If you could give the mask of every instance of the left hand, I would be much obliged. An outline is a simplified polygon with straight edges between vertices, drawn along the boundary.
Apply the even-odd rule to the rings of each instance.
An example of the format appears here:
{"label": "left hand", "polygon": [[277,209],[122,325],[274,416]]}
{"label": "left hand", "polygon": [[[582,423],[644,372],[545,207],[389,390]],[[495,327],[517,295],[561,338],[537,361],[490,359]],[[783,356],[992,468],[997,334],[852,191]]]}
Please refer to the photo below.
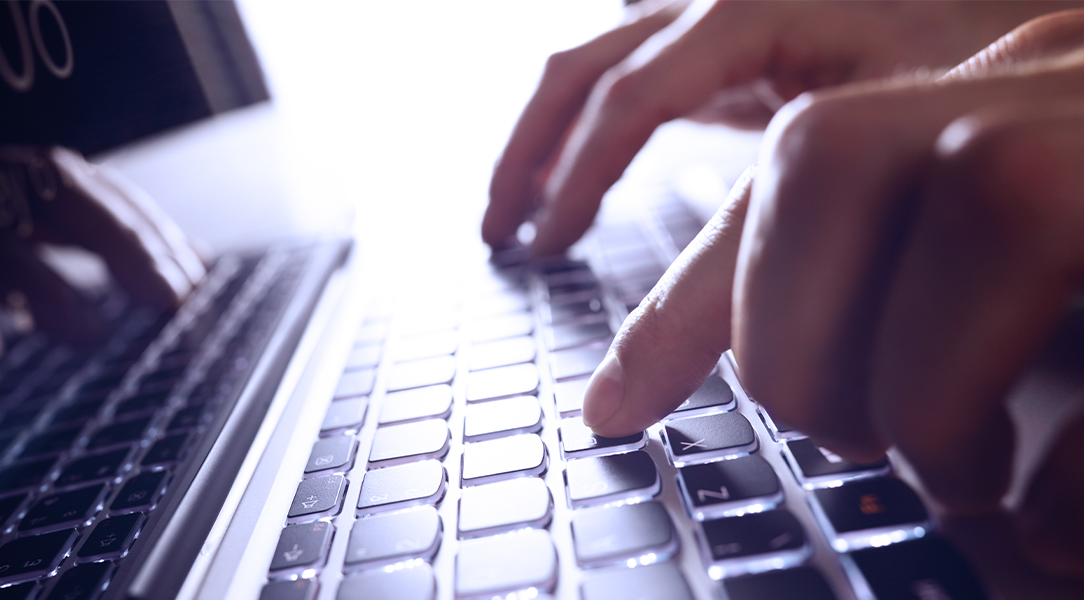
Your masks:
{"label": "left hand", "polygon": [[0,154],[1,217],[0,244],[0,294],[18,290],[25,295],[37,326],[59,340],[77,343],[88,342],[102,335],[103,322],[90,303],[39,259],[36,247],[41,242],[80,246],[103,257],[117,283],[138,303],[161,309],[173,308],[189,293],[205,273],[205,267],[176,224],[142,192],[113,171],[90,164],[78,153],[61,147],[1,147]]}

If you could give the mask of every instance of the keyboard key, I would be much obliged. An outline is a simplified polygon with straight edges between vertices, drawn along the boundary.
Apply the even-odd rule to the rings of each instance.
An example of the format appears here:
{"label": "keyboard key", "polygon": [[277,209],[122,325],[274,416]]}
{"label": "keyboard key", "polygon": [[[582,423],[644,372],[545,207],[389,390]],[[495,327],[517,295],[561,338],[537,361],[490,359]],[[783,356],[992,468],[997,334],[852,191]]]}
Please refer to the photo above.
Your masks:
{"label": "keyboard key", "polygon": [[379,428],[375,435],[370,453],[369,460],[373,467],[380,467],[431,458],[442,459],[448,452],[451,436],[446,422],[441,419],[429,419],[427,420]]}
{"label": "keyboard key", "polygon": [[119,422],[103,427],[93,434],[88,445],[89,449],[99,449],[122,444],[129,444],[142,438],[150,422],[150,417],[143,417]]}
{"label": "keyboard key", "polygon": [[85,401],[77,403],[71,404],[57,411],[54,413],[51,423],[58,424],[84,422],[91,417],[97,414],[102,405],[104,404],[107,396],[100,396],[98,397],[92,397]]}
{"label": "keyboard key", "polygon": [[587,323],[605,321],[607,317],[601,299],[593,298],[585,301],[554,305],[548,305],[548,310],[544,310],[543,317],[547,324],[556,325],[571,323]]}
{"label": "keyboard key", "polygon": [[800,483],[808,489],[838,485],[841,482],[881,476],[891,471],[887,457],[872,464],[859,464],[850,462],[826,449],[819,447],[807,438],[787,441],[785,445],[786,450],[792,460],[791,464]]}
{"label": "keyboard key", "polygon": [[628,559],[651,554],[658,560],[667,560],[676,553],[680,545],[679,540],[664,506],[654,501],[612,507],[601,507],[576,511],[573,514],[571,525],[577,562],[582,567],[621,563]]}
{"label": "keyboard key", "polygon": [[143,513],[135,512],[102,520],[95,527],[93,531],[87,538],[76,555],[82,559],[100,560],[98,559],[119,557],[126,552],[135,538],[143,522]]}
{"label": "keyboard key", "polygon": [[333,400],[339,400],[364,396],[371,394],[374,386],[376,373],[375,369],[360,369],[343,373],[340,379],[333,396]]}
{"label": "keyboard key", "polygon": [[896,544],[881,548],[871,548],[858,551],[851,555],[877,598],[891,599],[902,598],[968,600],[986,600],[987,596],[964,558],[944,540],[937,538],[925,538],[920,540]]}
{"label": "keyboard key", "polygon": [[156,465],[164,465],[177,462],[183,455],[189,440],[189,434],[181,433],[168,436],[154,443],[145,455],[141,463],[143,466]]}
{"label": "keyboard key", "polygon": [[[638,600],[693,600],[693,596],[686,580],[677,566],[669,561],[630,569],[626,568],[610,570],[596,573],[587,578],[581,585],[582,600],[626,600],[634,598]],[[765,596],[762,600],[783,600],[784,597]]]}
{"label": "keyboard key", "polygon": [[526,434],[469,444],[464,447],[462,457],[462,478],[464,486],[479,485],[522,476],[535,476],[544,473],[548,465],[547,452],[544,444],[538,435]]}
{"label": "keyboard key", "polygon": [[128,447],[119,450],[83,457],[72,462],[62,471],[55,483],[56,487],[65,487],[75,484],[111,478],[116,475],[129,453]]}
{"label": "keyboard key", "polygon": [[8,496],[0,499],[0,530],[2,530],[3,526],[22,504],[28,494],[17,494],[19,495]]}
{"label": "keyboard key", "polygon": [[779,480],[774,471],[764,458],[755,455],[703,464],[687,466],[679,469],[678,484],[689,513],[698,520],[734,515],[749,511],[751,506],[758,506],[762,509],[775,506],[782,502],[783,494]]}
{"label": "keyboard key", "polygon": [[894,534],[892,542],[924,535],[929,519],[928,513],[916,493],[903,481],[890,478],[857,481],[838,487],[815,490],[816,506],[820,508],[832,530],[828,532],[830,540],[835,533],[834,547],[840,552],[865,547],[890,531]]}
{"label": "keyboard key", "polygon": [[470,349],[470,370],[475,371],[529,362],[534,360],[537,352],[534,338],[529,336],[520,336],[497,341],[473,345]]}
{"label": "keyboard key", "polygon": [[574,348],[598,341],[610,339],[613,335],[608,324],[604,322],[596,322],[594,323],[574,323],[555,325],[547,332],[547,345],[550,350],[564,350]]}
{"label": "keyboard key", "polygon": [[534,330],[534,322],[531,314],[526,312],[518,312],[477,320],[471,323],[471,341],[475,344],[531,334]]}
{"label": "keyboard key", "polygon": [[453,396],[449,385],[439,385],[389,394],[384,399],[380,420],[381,425],[432,418],[446,419],[451,413]]}
{"label": "keyboard key", "polygon": [[395,345],[394,355],[396,362],[405,362],[454,354],[458,347],[458,333],[455,330],[404,338]]}
{"label": "keyboard key", "polygon": [[536,391],[539,385],[539,374],[534,364],[528,363],[474,372],[469,375],[467,391],[467,402],[476,402],[504,397],[519,395],[527,395]]}
{"label": "keyboard key", "polygon": [[341,500],[346,488],[346,479],[341,475],[330,475],[330,476],[311,478],[302,480],[298,486],[288,516],[290,518],[307,517],[312,515],[337,514],[341,508]]}
{"label": "keyboard key", "polygon": [[195,405],[186,407],[176,412],[167,426],[167,432],[172,433],[198,427],[202,423],[205,410],[205,406],[202,404]]}
{"label": "keyboard key", "polygon": [[554,397],[557,410],[559,414],[562,418],[581,415],[584,396],[589,379],[584,378],[575,380],[565,381],[554,385]]}
{"label": "keyboard key", "polygon": [[714,373],[688,398],[672,412],[670,418],[681,418],[702,415],[731,410],[736,407],[736,401],[733,392],[728,384]]}
{"label": "keyboard key", "polygon": [[39,577],[53,571],[64,557],[78,535],[75,529],[67,529],[40,535],[18,538],[0,547],[0,584]]}
{"label": "keyboard key", "polygon": [[811,567],[803,567],[794,569],[770,571],[763,573],[724,580],[724,586],[730,600],[758,600],[782,598],[789,600],[836,600],[836,597],[819,571]]}
{"label": "keyboard key", "polygon": [[338,435],[318,440],[314,445],[304,472],[309,473],[334,469],[344,470],[349,468],[355,446],[355,440],[353,436]]}
{"label": "keyboard key", "polygon": [[528,530],[519,532],[461,542],[456,561],[456,574],[455,591],[458,596],[494,596],[517,590],[533,588],[543,592],[550,592],[556,583],[557,573],[557,556],[549,533],[544,530]]}
{"label": "keyboard key", "polygon": [[605,357],[608,350],[609,344],[598,344],[600,345],[559,351],[550,353],[551,371],[554,378],[559,381],[580,377],[592,374]]}
{"label": "keyboard key", "polygon": [[321,435],[327,435],[334,432],[360,428],[364,420],[368,404],[368,399],[364,397],[360,397],[345,400],[333,401],[329,407],[321,427]]}
{"label": "keyboard key", "polygon": [[454,376],[456,368],[455,358],[451,356],[438,357],[408,362],[398,363],[393,366],[388,377],[387,391],[395,391],[450,383]]}
{"label": "keyboard key", "polygon": [[665,426],[663,432],[667,453],[673,464],[678,467],[700,462],[706,462],[727,457],[739,456],[757,451],[757,440],[751,425],[741,413],[730,412],[673,421]]}
{"label": "keyboard key", "polygon": [[368,568],[415,558],[430,559],[435,555],[442,539],[442,522],[435,508],[426,506],[409,510],[363,517],[354,522],[344,560],[345,564],[361,566]]}
{"label": "keyboard key", "polygon": [[643,448],[647,442],[647,435],[643,432],[635,435],[618,438],[607,438],[596,434],[578,418],[562,420],[559,430],[559,435],[562,452],[566,458],[579,458],[626,452]]}
{"label": "keyboard key", "polygon": [[780,565],[795,566],[803,562],[811,552],[811,548],[807,545],[804,530],[792,513],[786,510],[773,510],[769,511],[706,521],[702,525],[705,562],[709,564],[708,573],[712,578],[717,579],[762,571],[769,567],[776,568]]}
{"label": "keyboard key", "polygon": [[473,442],[522,433],[535,433],[541,430],[543,414],[537,398],[533,396],[520,396],[475,404],[467,406],[464,421],[464,441]]}
{"label": "keyboard key", "polygon": [[165,471],[147,471],[139,474],[128,480],[117,495],[110,508],[115,512],[146,509],[151,508],[164,491],[166,479],[169,474]]}
{"label": "keyboard key", "polygon": [[649,455],[642,450],[629,453],[583,459],[567,462],[565,474],[565,483],[569,501],[572,508],[607,503],[619,500],[652,498],[661,491],[661,480],[654,463]]}
{"label": "keyboard key", "polygon": [[432,306],[423,302],[416,309],[400,314],[398,320],[399,333],[404,337],[415,336],[444,332],[456,329],[460,323],[460,311],[456,308],[442,308],[434,310]]}
{"label": "keyboard key", "polygon": [[358,502],[358,508],[361,513],[366,514],[425,504],[433,505],[438,503],[444,496],[447,484],[447,474],[442,464],[434,459],[419,462],[368,471],[364,476]]}
{"label": "keyboard key", "polygon": [[315,599],[318,586],[317,582],[311,579],[299,579],[293,580],[273,581],[264,586],[260,596],[260,600],[313,600]]}
{"label": "keyboard key", "polygon": [[275,571],[291,570],[295,571],[322,566],[326,559],[326,553],[332,537],[332,525],[324,520],[315,522],[284,526],[269,569]]}
{"label": "keyboard key", "polygon": [[598,297],[600,293],[598,281],[592,278],[591,280],[572,282],[548,286],[549,298],[550,304],[557,305],[568,303],[587,301]]}
{"label": "keyboard key", "polygon": [[378,344],[358,346],[353,347],[348,357],[343,371],[352,371],[362,369],[375,367],[379,364],[382,353],[382,346]]}
{"label": "keyboard key", "polygon": [[467,538],[488,536],[514,529],[529,527],[534,528],[543,528],[548,525],[552,517],[553,505],[552,497],[544,481],[535,476],[462,489],[459,507],[459,538]]}
{"label": "keyboard key", "polygon": [[379,344],[386,338],[388,331],[389,323],[385,321],[378,321],[376,322],[367,322],[360,328],[355,338],[355,345],[368,345]]}
{"label": "keyboard key", "polygon": [[392,571],[371,571],[348,576],[342,580],[336,600],[432,600],[436,593],[436,584],[431,565],[422,564]]}
{"label": "keyboard key", "polygon": [[156,411],[166,405],[167,401],[170,397],[169,389],[142,393],[136,395],[121,402],[117,407],[116,414],[126,416],[139,414]]}
{"label": "keyboard key", "polygon": [[45,476],[50,472],[53,465],[56,461],[53,457],[44,459],[14,464],[0,471],[0,491],[7,492],[33,487],[41,483]]}
{"label": "keyboard key", "polygon": [[45,432],[30,439],[25,445],[19,456],[21,458],[30,458],[57,454],[70,448],[78,438],[83,428],[81,424],[66,427],[49,429]]}
{"label": "keyboard key", "polygon": [[[523,313],[530,310],[530,303],[522,292],[511,290],[496,294],[489,294],[471,301],[467,308],[468,315],[474,319],[487,319],[504,315]],[[500,331],[496,326],[492,326],[493,335],[497,335]],[[489,332],[482,330],[478,332],[481,337],[486,337]]]}
{"label": "keyboard key", "polygon": [[68,570],[61,577],[45,600],[94,600],[100,597],[101,590],[108,582],[115,568],[113,562],[96,562],[98,563],[83,564]]}
{"label": "keyboard key", "polygon": [[21,522],[19,528],[21,532],[79,524],[95,512],[102,499],[105,486],[101,484],[43,497],[31,508]]}

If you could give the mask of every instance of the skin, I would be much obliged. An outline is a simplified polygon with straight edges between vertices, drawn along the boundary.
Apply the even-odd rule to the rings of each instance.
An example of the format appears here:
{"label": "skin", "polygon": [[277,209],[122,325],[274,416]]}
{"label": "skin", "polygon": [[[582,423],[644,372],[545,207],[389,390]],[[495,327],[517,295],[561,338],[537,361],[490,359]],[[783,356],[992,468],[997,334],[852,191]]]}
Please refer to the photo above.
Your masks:
{"label": "skin", "polygon": [[[1013,430],[1003,399],[1018,375],[1035,358],[1063,320],[1084,278],[1084,26],[1084,11],[1059,13],[1029,21],[1005,36],[937,13],[929,29],[933,38],[950,37],[964,47],[972,38],[998,41],[970,58],[952,55],[960,48],[923,48],[938,56],[882,55],[887,48],[916,43],[882,23],[877,48],[818,38],[802,51],[766,52],[768,69],[740,36],[724,38],[743,49],[732,55],[715,45],[701,46],[700,26],[718,34],[740,9],[755,12],[761,3],[712,3],[681,27],[683,15],[646,42],[651,52],[638,50],[599,79],[565,139],[551,142],[544,164],[532,171],[516,161],[519,149],[539,140],[522,137],[537,124],[521,122],[497,168],[483,237],[492,242],[511,231],[501,219],[516,202],[500,194],[512,187],[498,181],[516,169],[543,178],[536,253],[559,251],[585,231],[604,192],[659,123],[703,108],[718,90],[754,81],[787,100],[788,90],[809,88],[892,73],[895,66],[964,61],[945,76],[919,75],[860,82],[799,96],[774,115],[757,169],[740,180],[731,197],[623,326],[586,391],[583,419],[598,433],[615,437],[640,431],[668,413],[702,382],[725,349],[733,348],[745,388],[778,417],[851,460],[872,460],[894,445],[909,459],[929,491],[951,512],[969,516],[998,510],[1011,476]],[[1067,424],[1031,483],[1015,523],[1036,565],[1084,580],[1084,468],[1081,463],[1084,418]],[[704,69],[687,76],[709,82],[699,89],[678,74],[682,60]],[[749,38],[771,47],[779,30],[769,23]],[[787,64],[816,65],[816,77],[792,76]],[[911,3],[895,9],[945,11],[946,3]],[[1033,5],[1012,5],[990,18],[988,24]],[[829,3],[825,9],[851,10],[855,3]],[[749,20],[739,22],[750,32],[761,25]],[[787,63],[792,55],[815,58]],[[754,56],[749,64],[732,58]]]}
{"label": "skin", "polygon": [[180,230],[145,194],[114,172],[92,165],[76,152],[62,148],[0,148],[0,162],[18,165],[33,164],[54,184],[55,196],[45,200],[30,187],[28,191],[33,209],[31,229],[0,232],[0,293],[20,292],[27,300],[36,325],[56,339],[77,344],[91,343],[106,333],[101,317],[88,301],[41,261],[36,250],[39,243],[78,246],[97,254],[105,261],[117,283],[136,301],[150,307],[164,310],[174,307],[189,293],[205,273],[205,267]]}

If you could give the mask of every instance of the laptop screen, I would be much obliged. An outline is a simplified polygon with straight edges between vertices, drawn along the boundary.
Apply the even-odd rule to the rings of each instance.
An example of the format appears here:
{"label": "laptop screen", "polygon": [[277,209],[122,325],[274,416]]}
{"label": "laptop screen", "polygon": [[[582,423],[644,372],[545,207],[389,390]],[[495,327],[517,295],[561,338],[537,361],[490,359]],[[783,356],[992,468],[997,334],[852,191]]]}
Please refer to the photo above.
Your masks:
{"label": "laptop screen", "polygon": [[37,1],[11,2],[0,8],[0,109],[6,117],[0,121],[0,144],[62,144],[90,154],[230,109],[265,100],[270,96],[234,3],[216,1],[178,2],[156,1],[70,2]]}

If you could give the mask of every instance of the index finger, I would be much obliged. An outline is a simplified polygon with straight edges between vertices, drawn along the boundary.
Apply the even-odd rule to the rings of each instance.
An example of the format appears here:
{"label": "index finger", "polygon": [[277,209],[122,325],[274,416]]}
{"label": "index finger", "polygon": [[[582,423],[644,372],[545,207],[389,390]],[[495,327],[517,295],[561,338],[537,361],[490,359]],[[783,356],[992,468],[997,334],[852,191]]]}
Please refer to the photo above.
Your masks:
{"label": "index finger", "polygon": [[746,9],[739,4],[723,3],[694,5],[671,25],[656,34],[623,62],[608,71],[596,86],[557,161],[543,195],[544,201],[532,250],[537,255],[557,254],[576,241],[590,226],[604,194],[618,179],[659,125],[690,113],[705,104],[718,90],[751,81],[758,76],[767,60],[770,47],[763,34],[771,26],[762,22],[748,28],[751,19],[740,18],[732,11]]}
{"label": "index finger", "polygon": [[503,152],[496,163],[489,190],[490,200],[483,220],[482,235],[485,242],[491,245],[499,244],[511,236],[534,208],[536,174],[544,169],[560,146],[567,131],[576,118],[596,81],[611,67],[623,59],[649,37],[673,21],[688,4],[687,0],[660,3],[644,12],[641,16],[602,35],[579,47],[555,54],[549,58],[537,89],[522,113]]}

